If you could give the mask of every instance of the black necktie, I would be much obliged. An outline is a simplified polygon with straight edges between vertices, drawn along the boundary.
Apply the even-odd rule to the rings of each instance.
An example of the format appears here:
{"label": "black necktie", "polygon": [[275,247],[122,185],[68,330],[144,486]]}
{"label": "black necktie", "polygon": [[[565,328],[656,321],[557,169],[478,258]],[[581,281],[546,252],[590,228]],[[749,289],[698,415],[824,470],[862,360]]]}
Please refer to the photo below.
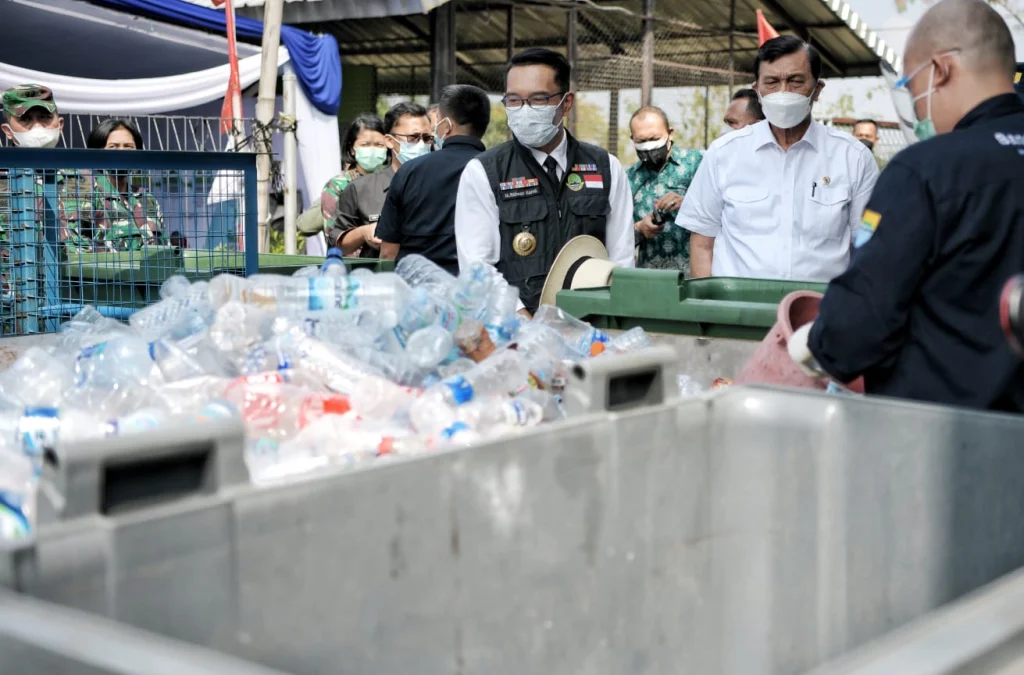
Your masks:
{"label": "black necktie", "polygon": [[549,156],[544,160],[544,167],[553,185],[557,187],[559,185],[558,166],[556,161],[553,157]]}

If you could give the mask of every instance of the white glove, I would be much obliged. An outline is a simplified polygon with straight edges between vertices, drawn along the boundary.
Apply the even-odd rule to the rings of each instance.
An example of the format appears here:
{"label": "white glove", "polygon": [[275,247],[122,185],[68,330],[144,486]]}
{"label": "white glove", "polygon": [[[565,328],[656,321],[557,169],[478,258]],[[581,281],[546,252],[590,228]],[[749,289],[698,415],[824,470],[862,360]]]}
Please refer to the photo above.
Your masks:
{"label": "white glove", "polygon": [[803,372],[810,377],[816,378],[825,375],[808,347],[808,338],[813,322],[804,325],[796,330],[787,342],[787,349],[790,357]]}

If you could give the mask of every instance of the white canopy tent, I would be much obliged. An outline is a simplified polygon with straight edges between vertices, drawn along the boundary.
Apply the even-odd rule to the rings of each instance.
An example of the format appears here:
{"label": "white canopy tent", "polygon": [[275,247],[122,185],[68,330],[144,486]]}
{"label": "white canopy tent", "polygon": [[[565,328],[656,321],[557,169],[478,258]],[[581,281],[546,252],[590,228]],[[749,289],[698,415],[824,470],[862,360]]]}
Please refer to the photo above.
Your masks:
{"label": "white canopy tent", "polygon": [[[45,4],[28,0],[0,0],[0,13],[4,18],[6,35],[17,36],[0,44],[0,89],[24,83],[39,83],[51,88],[61,113],[83,113],[117,116],[216,114],[227,89],[228,73],[226,39],[198,31],[140,19],[75,0],[50,0]],[[309,202],[317,198],[324,184],[342,169],[337,119],[318,111],[297,87],[296,107],[298,150],[302,186]],[[260,53],[255,47],[239,44],[240,74],[243,89],[258,81],[260,70]],[[278,52],[278,65],[285,68],[290,56],[284,46]],[[187,71],[188,67],[202,64],[207,67]],[[46,51],[29,46],[47,44]]]}

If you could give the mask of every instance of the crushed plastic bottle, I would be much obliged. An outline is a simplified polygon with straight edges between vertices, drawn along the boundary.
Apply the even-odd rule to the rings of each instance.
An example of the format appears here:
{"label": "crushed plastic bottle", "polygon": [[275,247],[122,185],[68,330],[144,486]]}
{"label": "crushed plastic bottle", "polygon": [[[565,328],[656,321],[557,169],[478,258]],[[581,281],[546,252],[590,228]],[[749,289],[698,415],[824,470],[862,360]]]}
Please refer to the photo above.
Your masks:
{"label": "crushed plastic bottle", "polygon": [[605,351],[609,338],[607,334],[570,315],[563,310],[552,305],[542,305],[534,315],[533,322],[548,326],[557,332],[568,346],[580,357],[597,356]]}
{"label": "crushed plastic bottle", "polygon": [[635,327],[615,337],[609,341],[607,353],[628,353],[638,351],[652,346],[653,344],[650,338],[646,332],[642,327]]}

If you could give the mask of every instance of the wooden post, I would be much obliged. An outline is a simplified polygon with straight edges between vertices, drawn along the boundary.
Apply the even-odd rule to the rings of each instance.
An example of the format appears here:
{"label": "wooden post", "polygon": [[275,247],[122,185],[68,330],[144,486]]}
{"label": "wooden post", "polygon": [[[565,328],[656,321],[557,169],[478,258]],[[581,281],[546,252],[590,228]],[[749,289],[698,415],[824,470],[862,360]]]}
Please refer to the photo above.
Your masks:
{"label": "wooden post", "polygon": [[262,44],[261,69],[256,110],[257,189],[258,209],[259,252],[266,252],[269,248],[269,206],[272,141],[270,126],[274,118],[280,35],[284,0],[267,0],[265,4]]}
{"label": "wooden post", "polygon": [[734,55],[735,31],[735,20],[736,0],[730,0],[729,27],[728,55],[729,61],[729,94],[730,100],[733,93],[734,85],[735,61]]}
{"label": "wooden post", "polygon": [[654,37],[655,27],[654,13],[655,9],[655,0],[644,0],[644,28],[642,48],[641,93],[641,106],[647,106],[652,105],[652,92],[654,84],[654,73],[655,41]]}
{"label": "wooden post", "polygon": [[[578,11],[575,6],[567,11],[567,58],[570,64],[572,75],[572,81],[569,87],[574,91],[578,81],[577,74],[577,39]],[[576,135],[576,105],[571,109],[568,120],[568,128],[571,134]]]}

